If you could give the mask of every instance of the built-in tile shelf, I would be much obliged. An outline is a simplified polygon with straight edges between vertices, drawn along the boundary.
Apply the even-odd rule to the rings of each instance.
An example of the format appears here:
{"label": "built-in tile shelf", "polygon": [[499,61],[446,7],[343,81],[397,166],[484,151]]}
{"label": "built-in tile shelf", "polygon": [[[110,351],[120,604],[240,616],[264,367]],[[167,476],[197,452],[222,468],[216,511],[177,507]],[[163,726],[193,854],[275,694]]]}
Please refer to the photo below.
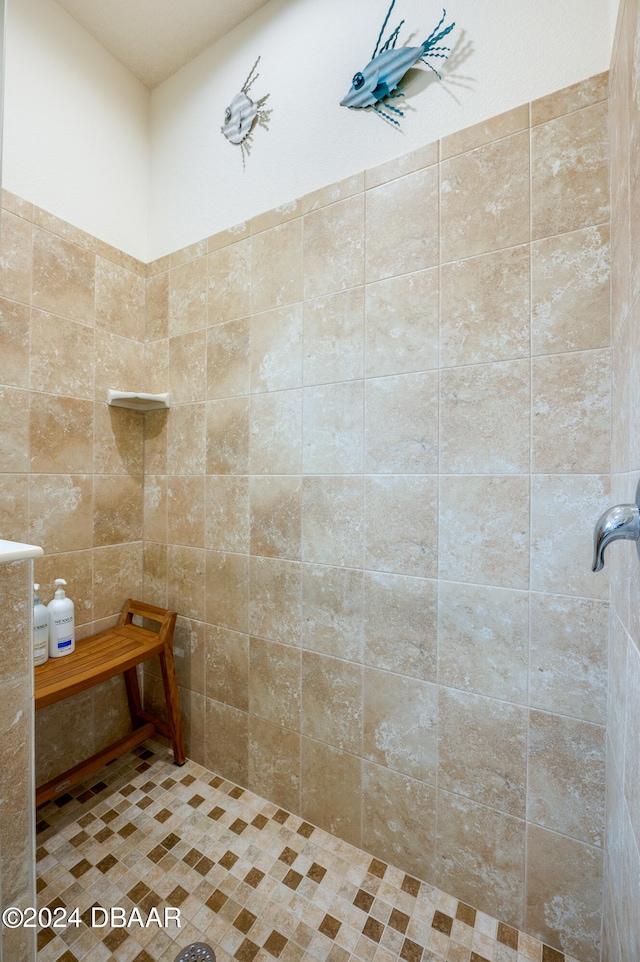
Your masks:
{"label": "built-in tile shelf", "polygon": [[170,406],[170,393],[155,394],[126,392],[109,389],[107,398],[109,406],[121,407],[144,412],[161,409],[168,409]]}
{"label": "built-in tile shelf", "polygon": [[0,539],[0,564],[5,563],[39,557],[44,554],[42,547]]}

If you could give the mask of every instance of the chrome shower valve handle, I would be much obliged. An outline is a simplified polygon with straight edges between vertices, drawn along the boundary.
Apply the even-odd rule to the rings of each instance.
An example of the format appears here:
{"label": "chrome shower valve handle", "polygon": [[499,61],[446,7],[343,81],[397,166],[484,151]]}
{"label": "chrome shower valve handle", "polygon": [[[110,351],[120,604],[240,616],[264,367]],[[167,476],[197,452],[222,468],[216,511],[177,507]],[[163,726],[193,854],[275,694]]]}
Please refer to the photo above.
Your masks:
{"label": "chrome shower valve handle", "polygon": [[635,541],[638,555],[640,560],[640,481],[636,490],[636,503],[616,505],[602,514],[595,527],[594,534],[594,554],[592,566],[592,571],[597,572],[604,568],[604,552],[607,546],[613,541],[622,539]]}

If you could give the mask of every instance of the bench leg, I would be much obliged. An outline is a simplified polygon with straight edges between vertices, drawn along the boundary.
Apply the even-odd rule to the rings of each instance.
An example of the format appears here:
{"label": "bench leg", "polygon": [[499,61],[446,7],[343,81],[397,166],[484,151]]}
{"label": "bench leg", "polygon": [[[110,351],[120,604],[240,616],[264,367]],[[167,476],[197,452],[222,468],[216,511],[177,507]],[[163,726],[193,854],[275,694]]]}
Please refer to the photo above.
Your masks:
{"label": "bench leg", "polygon": [[168,644],[164,651],[159,654],[170,732],[175,764],[182,765],[186,760],[183,737],[176,672],[172,649]]}
{"label": "bench leg", "polygon": [[132,728],[135,729],[141,725],[141,721],[140,714],[142,707],[138,678],[137,669],[134,667],[124,672],[125,683]]}

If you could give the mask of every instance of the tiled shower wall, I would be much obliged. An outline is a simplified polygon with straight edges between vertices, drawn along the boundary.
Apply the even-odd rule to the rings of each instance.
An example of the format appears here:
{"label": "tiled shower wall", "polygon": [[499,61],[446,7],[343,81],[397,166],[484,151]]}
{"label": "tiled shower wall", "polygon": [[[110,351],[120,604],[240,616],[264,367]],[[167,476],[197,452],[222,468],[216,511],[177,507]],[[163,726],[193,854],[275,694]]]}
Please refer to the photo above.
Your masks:
{"label": "tiled shower wall", "polygon": [[[4,611],[12,615],[4,621],[2,633],[2,658],[0,662],[0,810],[0,910],[15,906],[24,909],[34,904],[35,885],[34,817],[32,809],[24,803],[29,796],[33,780],[32,730],[33,721],[31,665],[28,644],[30,628],[29,594],[33,576],[33,563],[30,559],[11,563],[0,563],[0,593]],[[26,929],[9,929],[3,925],[0,929],[0,957],[10,962],[33,962],[35,955],[35,933]]]}
{"label": "tiled shower wall", "polygon": [[[176,650],[190,756],[290,809],[587,962],[598,958],[603,829],[607,574],[589,573],[591,525],[609,502],[609,344],[607,77],[601,76],[299,201],[146,267],[25,202],[5,193],[0,255],[0,380],[5,409],[0,511],[2,536],[43,545],[47,556],[35,566],[46,602],[58,575],[68,580],[81,636],[113,622],[125,597],[142,591],[142,501],[144,496],[144,596],[180,611]],[[115,683],[37,714],[38,782],[113,739],[127,722],[122,687]],[[172,411],[145,416],[106,406],[106,388],[172,390]],[[147,697],[157,701],[157,675],[150,674]]]}
{"label": "tiled shower wall", "polygon": [[[145,266],[88,235],[4,191],[0,241],[0,394],[3,404],[3,427],[0,433],[0,533],[4,538],[43,546],[45,557],[34,562],[35,574],[45,604],[53,595],[53,579],[61,576],[68,582],[67,593],[74,600],[77,638],[114,623],[125,599],[142,591],[143,417],[138,413],[106,406],[107,388],[142,389],[145,316]],[[42,783],[127,731],[126,699],[118,680],[36,713],[37,783]]]}
{"label": "tiled shower wall", "polygon": [[[640,10],[637,0],[623,0],[620,5],[617,33],[613,51],[610,88],[611,128],[613,401],[612,466],[612,503],[633,503],[640,472],[640,448],[637,419],[640,384],[640,256],[638,248],[638,220],[640,213]],[[605,872],[604,937],[603,962],[622,962],[640,957],[640,649],[640,572],[635,545],[620,542],[608,550],[611,573],[611,623],[607,787],[607,854]]]}
{"label": "tiled shower wall", "polygon": [[[588,962],[599,960],[604,827],[608,571],[590,573],[592,523],[610,502],[610,350],[607,75],[603,75],[306,197],[148,266],[146,360],[150,390],[172,390],[172,409],[145,416],[144,597],[180,611],[176,648],[189,756],[401,868]],[[146,699],[160,702],[157,671],[146,676]]]}

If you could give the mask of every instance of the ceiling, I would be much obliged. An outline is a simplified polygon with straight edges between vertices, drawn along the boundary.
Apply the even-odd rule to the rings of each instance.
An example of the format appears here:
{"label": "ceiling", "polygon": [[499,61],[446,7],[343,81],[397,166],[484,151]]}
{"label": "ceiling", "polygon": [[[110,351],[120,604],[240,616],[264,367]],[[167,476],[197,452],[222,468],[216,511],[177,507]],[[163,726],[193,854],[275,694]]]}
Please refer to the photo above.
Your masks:
{"label": "ceiling", "polygon": [[267,0],[56,0],[59,4],[124,65],[149,88],[155,87],[267,2]]}

